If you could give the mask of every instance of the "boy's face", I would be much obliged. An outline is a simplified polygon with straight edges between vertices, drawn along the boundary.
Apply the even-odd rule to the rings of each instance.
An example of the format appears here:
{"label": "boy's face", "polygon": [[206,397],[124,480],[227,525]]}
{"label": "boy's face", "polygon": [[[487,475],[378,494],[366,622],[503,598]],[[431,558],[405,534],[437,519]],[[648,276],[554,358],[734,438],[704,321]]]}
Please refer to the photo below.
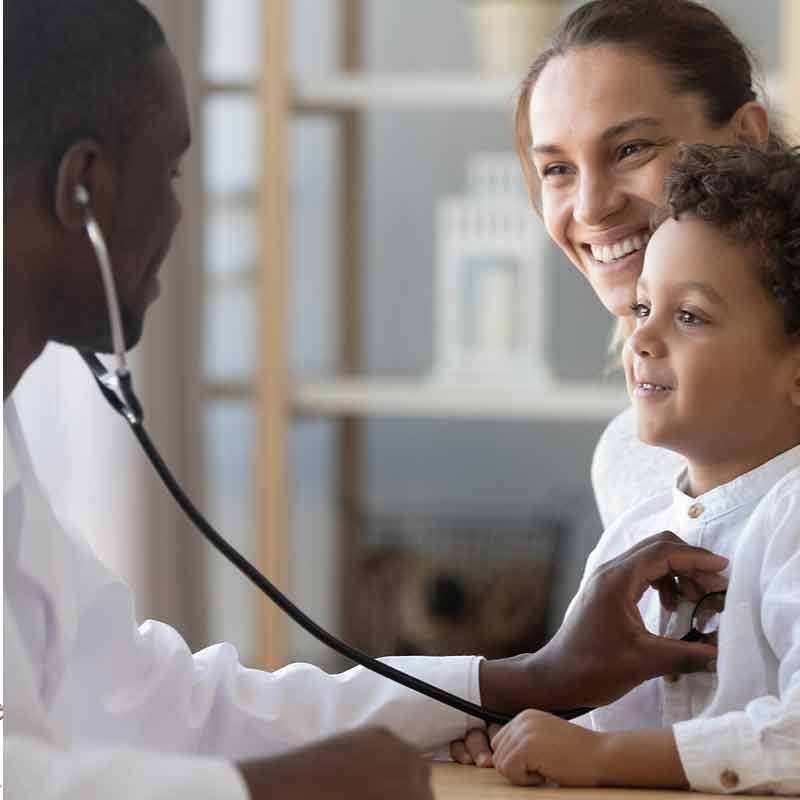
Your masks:
{"label": "boy's face", "polygon": [[643,441],[678,451],[695,463],[749,470],[800,441],[800,408],[796,386],[800,379],[800,345],[785,335],[779,305],[761,284],[757,267],[759,255],[756,247],[734,242],[713,225],[686,214],[678,221],[669,219],[656,231],[647,249],[643,271],[637,287],[636,328],[625,347],[624,360],[628,389],[638,416],[638,434]]}

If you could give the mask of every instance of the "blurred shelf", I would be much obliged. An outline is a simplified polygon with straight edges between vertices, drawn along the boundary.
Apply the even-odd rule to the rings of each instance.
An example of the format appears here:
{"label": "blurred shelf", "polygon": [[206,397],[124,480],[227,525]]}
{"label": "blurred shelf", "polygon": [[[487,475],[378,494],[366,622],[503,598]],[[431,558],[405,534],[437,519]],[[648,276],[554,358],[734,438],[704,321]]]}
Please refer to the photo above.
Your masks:
{"label": "blurred shelf", "polygon": [[[353,110],[494,110],[505,111],[513,108],[521,75],[493,75],[476,72],[384,73],[353,73],[342,72],[322,74],[317,76],[295,76],[289,79],[291,97],[295,110],[308,113]],[[228,82],[217,81],[206,83],[206,91],[223,94],[251,94],[258,91],[258,83],[254,81]],[[779,74],[772,72],[765,75],[761,81],[771,102],[780,108],[783,98],[783,83]]]}
{"label": "blurred shelf", "polygon": [[435,73],[403,74],[337,73],[311,77],[294,77],[291,83],[291,93],[297,110],[308,112],[347,110],[510,110],[513,106],[518,80],[517,76],[494,76],[466,72],[462,73]]}
{"label": "blurred shelf", "polygon": [[[303,417],[334,417],[347,416],[362,417],[483,419],[545,419],[584,422],[605,422],[625,408],[629,401],[624,387],[618,384],[585,381],[561,382],[540,386],[506,383],[489,386],[464,382],[448,382],[431,379],[404,379],[340,378],[296,381],[289,392],[289,403],[292,414]],[[252,402],[255,398],[254,386],[251,381],[206,379],[205,394],[211,400],[245,401]]]}
{"label": "blurred shelf", "polygon": [[628,398],[623,386],[598,382],[568,382],[539,386],[506,383],[490,386],[432,380],[394,380],[355,378],[341,378],[328,380],[298,381],[290,393],[292,410],[298,415],[327,417],[353,416],[411,418],[459,418],[564,420],[594,422],[605,422],[628,405]]}

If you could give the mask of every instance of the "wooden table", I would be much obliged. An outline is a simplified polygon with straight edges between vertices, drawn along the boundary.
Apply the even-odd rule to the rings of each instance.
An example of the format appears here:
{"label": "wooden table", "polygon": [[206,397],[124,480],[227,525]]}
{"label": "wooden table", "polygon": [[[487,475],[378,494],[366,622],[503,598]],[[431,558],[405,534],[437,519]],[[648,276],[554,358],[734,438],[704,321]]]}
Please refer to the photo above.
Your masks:
{"label": "wooden table", "polygon": [[[601,789],[538,788],[513,786],[493,769],[480,768],[449,763],[433,763],[432,768],[432,783],[436,800],[522,800],[527,797],[531,800],[624,800],[701,800],[705,798],[720,800],[720,795],[701,794],[678,791],[609,788]],[[749,800],[760,796],[748,795]]]}

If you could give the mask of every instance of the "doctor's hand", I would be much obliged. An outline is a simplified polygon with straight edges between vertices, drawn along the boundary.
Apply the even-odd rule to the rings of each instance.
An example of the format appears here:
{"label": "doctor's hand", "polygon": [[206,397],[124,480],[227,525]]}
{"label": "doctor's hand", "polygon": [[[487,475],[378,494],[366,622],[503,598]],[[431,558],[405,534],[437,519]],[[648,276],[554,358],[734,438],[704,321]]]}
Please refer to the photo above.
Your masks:
{"label": "doctor's hand", "polygon": [[238,765],[253,800],[303,800],[323,794],[327,800],[350,800],[355,797],[361,800],[433,800],[430,784],[430,768],[418,752],[385,729],[372,727],[356,730],[280,756],[244,762]]}
{"label": "doctor's hand", "polygon": [[727,566],[727,559],[702,548],[690,546],[669,531],[648,538],[597,569],[584,586],[562,626],[550,642],[538,652],[502,660],[481,662],[480,680],[482,704],[490,709],[514,714],[524,708],[557,710],[604,705],[617,699],[644,681],[659,675],[713,670],[717,650],[709,644],[683,642],[654,635],[646,630],[637,606],[644,592],[650,587],[659,592],[662,604],[669,610],[675,609],[679,593],[694,600],[704,593],[726,589],[727,579],[718,574]]}

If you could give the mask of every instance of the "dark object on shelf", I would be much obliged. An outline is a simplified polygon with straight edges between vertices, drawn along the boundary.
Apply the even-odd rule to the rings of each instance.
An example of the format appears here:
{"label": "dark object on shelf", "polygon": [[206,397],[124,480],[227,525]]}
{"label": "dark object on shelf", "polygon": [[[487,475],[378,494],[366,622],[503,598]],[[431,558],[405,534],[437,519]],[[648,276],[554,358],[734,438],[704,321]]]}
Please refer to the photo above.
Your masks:
{"label": "dark object on shelf", "polygon": [[473,653],[493,658],[537,650],[546,642],[548,611],[553,580],[564,533],[560,524],[550,519],[458,517],[399,517],[371,515],[362,518],[360,529],[360,556],[357,570],[355,634],[359,645],[369,652],[386,655],[441,655]]}

